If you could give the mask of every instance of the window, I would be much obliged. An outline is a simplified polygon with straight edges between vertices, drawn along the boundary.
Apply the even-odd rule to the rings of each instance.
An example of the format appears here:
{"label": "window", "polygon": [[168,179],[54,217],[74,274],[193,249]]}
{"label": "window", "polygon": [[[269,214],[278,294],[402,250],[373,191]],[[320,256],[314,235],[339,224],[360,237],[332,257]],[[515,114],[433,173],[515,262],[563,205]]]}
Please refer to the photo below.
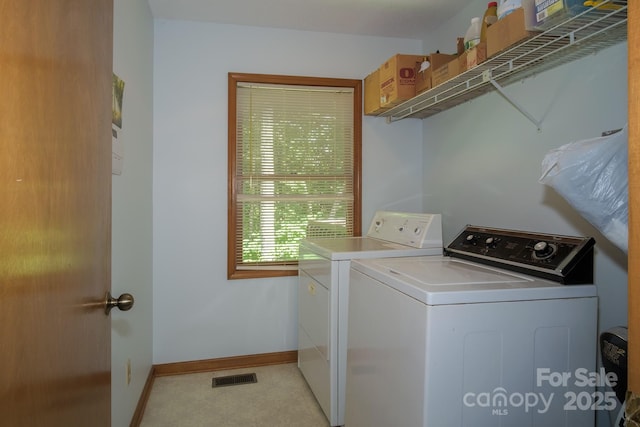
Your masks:
{"label": "window", "polygon": [[297,275],[298,242],[308,236],[360,236],[361,198],[361,80],[229,73],[228,172],[228,277],[232,279]]}

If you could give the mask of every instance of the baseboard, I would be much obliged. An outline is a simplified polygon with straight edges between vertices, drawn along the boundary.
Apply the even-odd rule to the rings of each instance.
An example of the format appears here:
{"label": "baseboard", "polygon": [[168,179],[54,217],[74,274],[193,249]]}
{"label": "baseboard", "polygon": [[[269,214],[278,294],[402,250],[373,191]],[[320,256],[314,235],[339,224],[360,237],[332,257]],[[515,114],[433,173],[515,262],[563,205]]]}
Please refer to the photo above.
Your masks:
{"label": "baseboard", "polygon": [[186,374],[204,372],[243,368],[259,366],[264,366],[297,362],[297,350],[283,352],[269,353],[203,360],[154,365],[155,376],[160,376]]}
{"label": "baseboard", "polygon": [[137,427],[141,424],[145,409],[151,392],[155,377],[155,368],[152,366],[150,370],[135,411],[133,415],[130,427]]}
{"label": "baseboard", "polygon": [[282,364],[293,363],[297,362],[298,352],[294,350],[292,351],[278,352],[213,359],[152,365],[149,374],[131,422],[130,427],[138,427],[142,420],[155,378],[160,376],[164,376],[216,371]]}

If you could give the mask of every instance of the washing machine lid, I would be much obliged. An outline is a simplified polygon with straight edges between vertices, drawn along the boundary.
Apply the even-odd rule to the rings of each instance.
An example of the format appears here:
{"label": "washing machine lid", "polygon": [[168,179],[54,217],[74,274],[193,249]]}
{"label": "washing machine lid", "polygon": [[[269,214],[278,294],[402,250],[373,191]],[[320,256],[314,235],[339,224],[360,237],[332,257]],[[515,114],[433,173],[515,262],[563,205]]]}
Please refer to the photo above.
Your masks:
{"label": "washing machine lid", "polygon": [[456,304],[568,298],[589,297],[596,296],[595,285],[565,285],[459,259],[442,256],[377,259],[353,261],[351,267],[417,300],[429,305]]}
{"label": "washing machine lid", "polygon": [[432,255],[442,255],[442,245],[435,244],[422,248],[416,248],[409,246],[368,237],[340,237],[338,238],[328,238],[304,240],[300,242],[301,254],[308,253],[312,253],[331,260],[346,260],[368,258],[401,257]]}

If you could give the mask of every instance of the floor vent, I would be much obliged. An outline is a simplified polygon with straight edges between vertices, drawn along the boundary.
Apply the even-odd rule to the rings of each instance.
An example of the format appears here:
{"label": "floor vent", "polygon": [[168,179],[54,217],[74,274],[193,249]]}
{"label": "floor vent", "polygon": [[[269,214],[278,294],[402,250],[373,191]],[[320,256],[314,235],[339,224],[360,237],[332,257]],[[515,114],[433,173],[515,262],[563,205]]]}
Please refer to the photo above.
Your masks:
{"label": "floor vent", "polygon": [[242,374],[213,378],[212,381],[212,387],[217,387],[230,386],[244,384],[257,383],[257,378],[255,373],[250,373],[248,374]]}

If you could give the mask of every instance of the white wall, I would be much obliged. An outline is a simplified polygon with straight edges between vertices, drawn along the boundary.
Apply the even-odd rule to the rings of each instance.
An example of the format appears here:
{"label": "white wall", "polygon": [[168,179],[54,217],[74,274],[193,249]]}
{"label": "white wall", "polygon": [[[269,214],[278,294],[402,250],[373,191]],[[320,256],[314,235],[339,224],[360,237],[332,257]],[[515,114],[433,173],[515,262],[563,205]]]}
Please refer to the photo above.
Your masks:
{"label": "white wall", "polygon": [[[133,293],[135,300],[134,308],[129,312],[112,311],[112,426],[129,426],[152,363],[152,156],[153,136],[152,132],[153,20],[146,0],[114,0],[114,72],[125,81],[122,136],[125,149],[125,157],[122,175],[112,177],[112,294],[116,297],[125,292]],[[131,360],[132,373],[131,384],[126,383],[126,361]]]}
{"label": "white wall", "polygon": [[[227,72],[301,75],[362,79],[394,53],[420,53],[422,41],[353,36],[191,22],[155,20],[154,84],[154,364],[293,350],[297,348],[297,310],[296,277],[230,281],[226,280],[227,173]],[[413,120],[387,126],[383,120],[365,117],[363,127],[363,222],[367,225],[376,209],[420,210],[422,206],[422,123]]]}
{"label": "white wall", "polygon": [[[505,90],[535,117],[543,120],[541,132],[497,93],[488,94],[423,121],[425,206],[429,210],[442,211],[445,241],[451,241],[465,224],[471,224],[572,235],[592,236],[596,239],[595,278],[599,296],[599,327],[601,331],[617,325],[627,325],[627,257],[585,220],[555,191],[538,182],[542,159],[549,150],[570,142],[599,136],[603,131],[620,128],[627,122],[627,44],[623,43],[509,86]],[[456,37],[455,29],[465,25],[474,12],[467,8],[429,41],[436,44],[447,37]],[[605,425],[606,416],[598,414],[599,425]],[[482,9],[484,2],[475,2]]]}

